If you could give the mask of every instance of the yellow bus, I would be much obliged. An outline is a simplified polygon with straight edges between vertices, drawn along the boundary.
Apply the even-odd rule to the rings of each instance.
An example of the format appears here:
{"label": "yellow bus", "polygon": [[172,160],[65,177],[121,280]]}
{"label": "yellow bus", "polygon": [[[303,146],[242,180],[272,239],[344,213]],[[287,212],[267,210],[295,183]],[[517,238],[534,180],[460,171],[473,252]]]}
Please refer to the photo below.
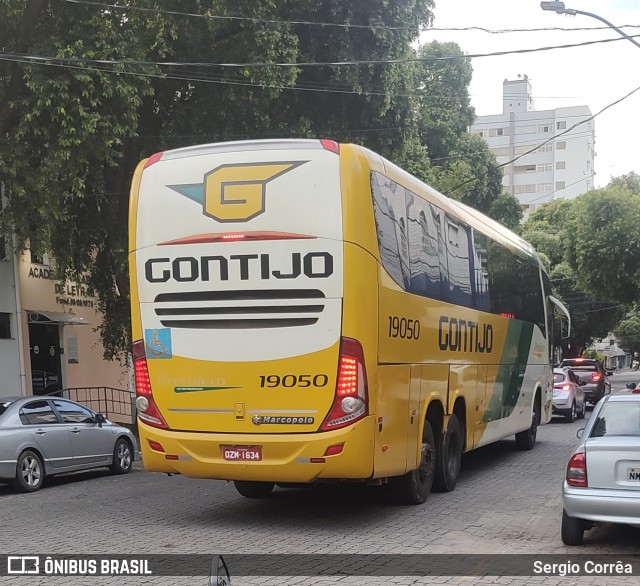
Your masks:
{"label": "yellow bus", "polygon": [[422,504],[432,490],[452,491],[457,483],[462,453],[515,434],[518,449],[532,449],[538,424],[550,421],[552,402],[552,328],[554,308],[568,319],[566,308],[552,296],[544,267],[529,244],[483,214],[444,196],[380,156],[360,146],[324,140],[268,140],[210,144],[157,153],[139,164],[133,179],[130,202],[129,253],[137,413],[144,464],[147,470],[234,482],[239,493],[250,498],[266,497],[276,485],[337,481],[392,482],[403,502]]}

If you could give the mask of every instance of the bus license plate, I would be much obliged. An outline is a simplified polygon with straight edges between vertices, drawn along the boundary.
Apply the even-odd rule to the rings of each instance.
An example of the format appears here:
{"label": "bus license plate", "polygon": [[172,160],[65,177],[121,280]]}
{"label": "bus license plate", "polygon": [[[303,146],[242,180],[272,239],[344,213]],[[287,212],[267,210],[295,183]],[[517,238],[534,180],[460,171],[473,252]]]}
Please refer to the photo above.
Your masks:
{"label": "bus license plate", "polygon": [[628,472],[627,479],[629,481],[635,481],[640,482],[640,468],[628,468]]}
{"label": "bus license plate", "polygon": [[262,446],[222,446],[223,458],[228,461],[262,461]]}

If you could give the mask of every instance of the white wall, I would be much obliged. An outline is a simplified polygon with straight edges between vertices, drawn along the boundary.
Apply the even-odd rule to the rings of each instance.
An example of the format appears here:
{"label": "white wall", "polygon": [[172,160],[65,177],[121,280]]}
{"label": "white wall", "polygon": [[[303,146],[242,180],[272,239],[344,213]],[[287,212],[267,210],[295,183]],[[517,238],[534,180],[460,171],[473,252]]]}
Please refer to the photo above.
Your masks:
{"label": "white wall", "polygon": [[10,396],[21,396],[20,377],[20,367],[16,312],[16,299],[13,261],[0,260],[0,313],[10,313],[11,339],[0,339],[0,398]]}

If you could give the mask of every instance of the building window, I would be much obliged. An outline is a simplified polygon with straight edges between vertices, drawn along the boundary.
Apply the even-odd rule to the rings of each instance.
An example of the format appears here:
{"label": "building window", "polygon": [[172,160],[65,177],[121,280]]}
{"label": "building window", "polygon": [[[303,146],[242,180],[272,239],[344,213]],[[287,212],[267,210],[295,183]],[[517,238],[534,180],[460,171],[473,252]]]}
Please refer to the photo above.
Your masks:
{"label": "building window", "polygon": [[40,245],[35,238],[30,238],[30,261],[32,264],[49,265],[48,255],[42,252]]}
{"label": "building window", "polygon": [[504,136],[504,128],[491,128],[493,129],[489,129],[489,137]]}
{"label": "building window", "polygon": [[11,339],[10,317],[10,313],[0,313],[0,339]]}
{"label": "building window", "polygon": [[524,126],[516,127],[515,130],[515,134],[528,134],[535,133],[536,131],[536,126],[532,125],[530,126]]}
{"label": "building window", "polygon": [[537,185],[537,192],[548,192],[552,190],[552,184],[550,183],[543,183]]}
{"label": "building window", "polygon": [[537,149],[537,152],[541,153],[546,152],[552,152],[553,150],[553,144],[549,143],[544,145],[543,145]]}
{"label": "building window", "polygon": [[542,124],[538,125],[538,132],[541,133],[547,133],[551,132],[551,125],[549,124]]}
{"label": "building window", "polygon": [[527,145],[523,145],[521,146],[516,146],[514,150],[515,155],[516,154],[522,154],[526,153],[530,151],[532,147]]}
{"label": "building window", "polygon": [[489,150],[496,156],[509,156],[510,152],[509,147],[499,147],[497,148],[493,148]]}
{"label": "building window", "polygon": [[556,144],[556,150],[566,150],[566,141],[558,141]]}
{"label": "building window", "polygon": [[546,164],[538,164],[536,168],[537,172],[548,172],[552,171],[552,165],[553,164],[550,163]]}
{"label": "building window", "polygon": [[557,161],[556,164],[556,170],[565,170],[566,168],[566,162],[564,161]]}
{"label": "building window", "polygon": [[536,171],[536,169],[535,165],[519,165],[514,167],[514,173],[517,174],[531,173]]}
{"label": "building window", "polygon": [[556,126],[557,130],[561,130],[566,129],[566,121],[558,121]]}
{"label": "building window", "polygon": [[535,193],[536,191],[536,185],[534,184],[528,184],[526,185],[518,185],[514,186],[514,194]]}
{"label": "building window", "polygon": [[555,183],[555,187],[556,191],[565,189],[565,181],[558,181]]}
{"label": "building window", "polygon": [[487,135],[487,131],[485,130],[479,130],[474,133],[480,136],[480,137],[485,138]]}
{"label": "building window", "polygon": [[67,359],[69,364],[79,364],[78,353],[78,341],[76,335],[71,335],[67,337],[67,344],[66,351]]}

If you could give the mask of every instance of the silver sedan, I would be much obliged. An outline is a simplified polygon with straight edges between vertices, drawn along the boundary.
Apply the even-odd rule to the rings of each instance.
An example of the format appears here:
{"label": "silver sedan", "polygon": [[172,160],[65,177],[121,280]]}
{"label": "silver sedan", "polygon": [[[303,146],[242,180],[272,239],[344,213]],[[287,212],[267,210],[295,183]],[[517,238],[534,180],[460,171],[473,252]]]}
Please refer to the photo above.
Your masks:
{"label": "silver sedan", "polygon": [[569,461],[563,488],[563,508],[561,532],[562,541],[567,545],[581,545],[585,531],[598,522],[627,524],[640,527],[640,394],[622,394],[605,397],[597,404],[585,428],[578,432],[581,441]]}
{"label": "silver sedan", "polygon": [[45,476],[108,466],[114,474],[126,474],[131,470],[135,452],[136,440],[131,430],[108,421],[102,414],[93,412],[84,406],[68,400],[54,397],[34,397],[0,399],[0,482],[9,482],[19,492],[32,492],[41,489]]}

